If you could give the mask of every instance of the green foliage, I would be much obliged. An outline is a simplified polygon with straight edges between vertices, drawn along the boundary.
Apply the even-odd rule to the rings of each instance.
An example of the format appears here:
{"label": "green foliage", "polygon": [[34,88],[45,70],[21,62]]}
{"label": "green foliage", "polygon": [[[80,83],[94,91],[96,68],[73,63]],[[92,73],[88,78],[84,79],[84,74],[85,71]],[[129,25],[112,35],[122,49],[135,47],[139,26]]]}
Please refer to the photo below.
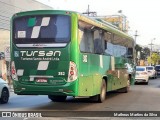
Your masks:
{"label": "green foliage", "polygon": [[135,47],[136,53],[136,57],[138,54],[138,50],[140,53],[140,58],[137,58],[141,60],[146,60],[147,59],[148,64],[150,64],[154,65],[159,64],[160,60],[160,55],[157,53],[155,52],[154,51],[150,57],[150,49],[148,47],[144,47],[144,48],[137,44]]}
{"label": "green foliage", "polygon": [[137,55],[139,50],[140,54],[140,58],[138,59],[145,60],[147,57],[148,56],[150,55],[150,49],[148,47],[144,47],[144,48],[140,46],[138,44],[135,46],[136,54]]}
{"label": "green foliage", "polygon": [[158,53],[152,53],[152,55],[147,58],[148,64],[156,65],[160,59],[160,57]]}
{"label": "green foliage", "polygon": [[136,52],[137,54],[137,52],[142,50],[142,47],[137,44],[135,47]]}

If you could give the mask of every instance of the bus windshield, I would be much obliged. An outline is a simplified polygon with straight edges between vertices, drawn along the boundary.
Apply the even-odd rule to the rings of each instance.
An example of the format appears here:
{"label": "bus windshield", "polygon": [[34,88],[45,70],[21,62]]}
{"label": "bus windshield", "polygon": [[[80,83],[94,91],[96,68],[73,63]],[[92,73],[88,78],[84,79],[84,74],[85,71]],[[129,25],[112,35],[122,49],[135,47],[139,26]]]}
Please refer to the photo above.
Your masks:
{"label": "bus windshield", "polygon": [[33,47],[34,44],[44,44],[48,45],[53,43],[68,43],[70,40],[70,26],[71,28],[70,20],[70,16],[64,15],[47,15],[43,16],[38,15],[34,16],[19,17],[15,19],[14,18],[13,27],[13,41],[16,45],[18,47],[25,47],[25,46],[29,47]]}

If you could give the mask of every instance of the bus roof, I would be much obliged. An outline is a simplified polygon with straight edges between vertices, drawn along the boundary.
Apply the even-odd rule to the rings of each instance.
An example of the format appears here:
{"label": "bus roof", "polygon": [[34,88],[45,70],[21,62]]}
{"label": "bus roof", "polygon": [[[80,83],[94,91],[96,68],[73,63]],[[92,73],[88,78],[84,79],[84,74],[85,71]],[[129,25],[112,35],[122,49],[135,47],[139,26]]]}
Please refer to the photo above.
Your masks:
{"label": "bus roof", "polygon": [[45,13],[50,14],[72,14],[70,13],[77,14],[79,18],[79,19],[83,20],[88,23],[91,24],[92,24],[105,30],[109,32],[113,33],[122,37],[128,40],[130,41],[128,41],[131,45],[128,46],[132,47],[130,46],[134,47],[133,46],[134,39],[129,35],[125,33],[124,32],[117,29],[116,26],[112,25],[109,23],[100,19],[94,19],[84,15],[80,13],[74,11],[62,10],[35,10],[33,11],[26,11],[17,13],[13,15],[13,18],[18,16],[33,15],[38,14],[36,15],[47,14]]}
{"label": "bus roof", "polygon": [[[81,19],[85,20],[87,22],[88,20],[88,23],[91,23],[91,21],[94,21],[96,26],[100,27],[108,31],[113,33],[124,37],[128,39],[133,40],[133,38],[129,35],[120,30],[117,30],[119,29],[115,26],[99,18],[100,19],[95,18],[97,19],[91,18],[90,18],[81,14],[80,15]],[[92,23],[93,25],[93,22]]]}

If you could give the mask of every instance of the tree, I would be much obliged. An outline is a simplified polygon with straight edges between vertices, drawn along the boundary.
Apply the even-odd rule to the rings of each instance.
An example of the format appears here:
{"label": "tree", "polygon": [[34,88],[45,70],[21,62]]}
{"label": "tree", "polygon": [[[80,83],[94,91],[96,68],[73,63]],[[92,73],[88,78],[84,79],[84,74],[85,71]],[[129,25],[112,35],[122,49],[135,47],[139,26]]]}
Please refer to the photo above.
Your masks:
{"label": "tree", "polygon": [[152,55],[147,58],[148,63],[152,65],[156,65],[156,64],[160,59],[160,55],[159,57],[158,53],[152,53]]}
{"label": "tree", "polygon": [[137,44],[136,44],[135,48],[136,52],[137,55],[137,52],[142,50],[142,47]]}
{"label": "tree", "polygon": [[143,49],[143,53],[144,53],[142,57],[144,59],[146,59],[148,55],[149,57],[150,55],[150,49],[148,47],[144,47]]}
{"label": "tree", "polygon": [[140,46],[138,44],[135,46],[136,54],[136,58],[138,54],[138,50],[140,53],[140,57],[139,55],[140,58],[139,59],[145,60],[147,57],[148,56],[150,55],[150,49],[148,47],[144,47],[144,48]]}

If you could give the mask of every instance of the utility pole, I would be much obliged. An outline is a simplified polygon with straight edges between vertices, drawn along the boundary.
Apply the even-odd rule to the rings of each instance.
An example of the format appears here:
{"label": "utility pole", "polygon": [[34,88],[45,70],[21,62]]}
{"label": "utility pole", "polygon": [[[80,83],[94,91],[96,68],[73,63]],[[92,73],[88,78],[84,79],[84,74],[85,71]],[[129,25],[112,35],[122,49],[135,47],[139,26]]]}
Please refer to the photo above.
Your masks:
{"label": "utility pole", "polygon": [[134,37],[135,35],[134,44],[134,49],[136,53],[135,54],[135,63],[137,64],[138,61],[137,58],[138,60],[137,55],[136,44],[136,40],[139,35],[137,34],[138,32],[136,29],[135,33]]}
{"label": "utility pole", "polygon": [[134,46],[136,46],[136,38],[140,35],[137,34],[138,32],[136,29],[135,33],[134,37],[135,35],[135,41],[134,44],[135,42]]}
{"label": "utility pole", "polygon": [[91,11],[89,9],[90,6],[88,4],[88,8],[87,11],[82,13],[83,14],[87,14],[87,16],[91,16],[89,15],[93,16],[97,16],[97,12]]}
{"label": "utility pole", "polygon": [[153,40],[157,39],[155,38],[153,38],[152,40],[151,38],[151,43],[148,45],[151,45],[150,55],[151,61],[151,66],[152,64],[152,45],[155,45],[153,44]]}

